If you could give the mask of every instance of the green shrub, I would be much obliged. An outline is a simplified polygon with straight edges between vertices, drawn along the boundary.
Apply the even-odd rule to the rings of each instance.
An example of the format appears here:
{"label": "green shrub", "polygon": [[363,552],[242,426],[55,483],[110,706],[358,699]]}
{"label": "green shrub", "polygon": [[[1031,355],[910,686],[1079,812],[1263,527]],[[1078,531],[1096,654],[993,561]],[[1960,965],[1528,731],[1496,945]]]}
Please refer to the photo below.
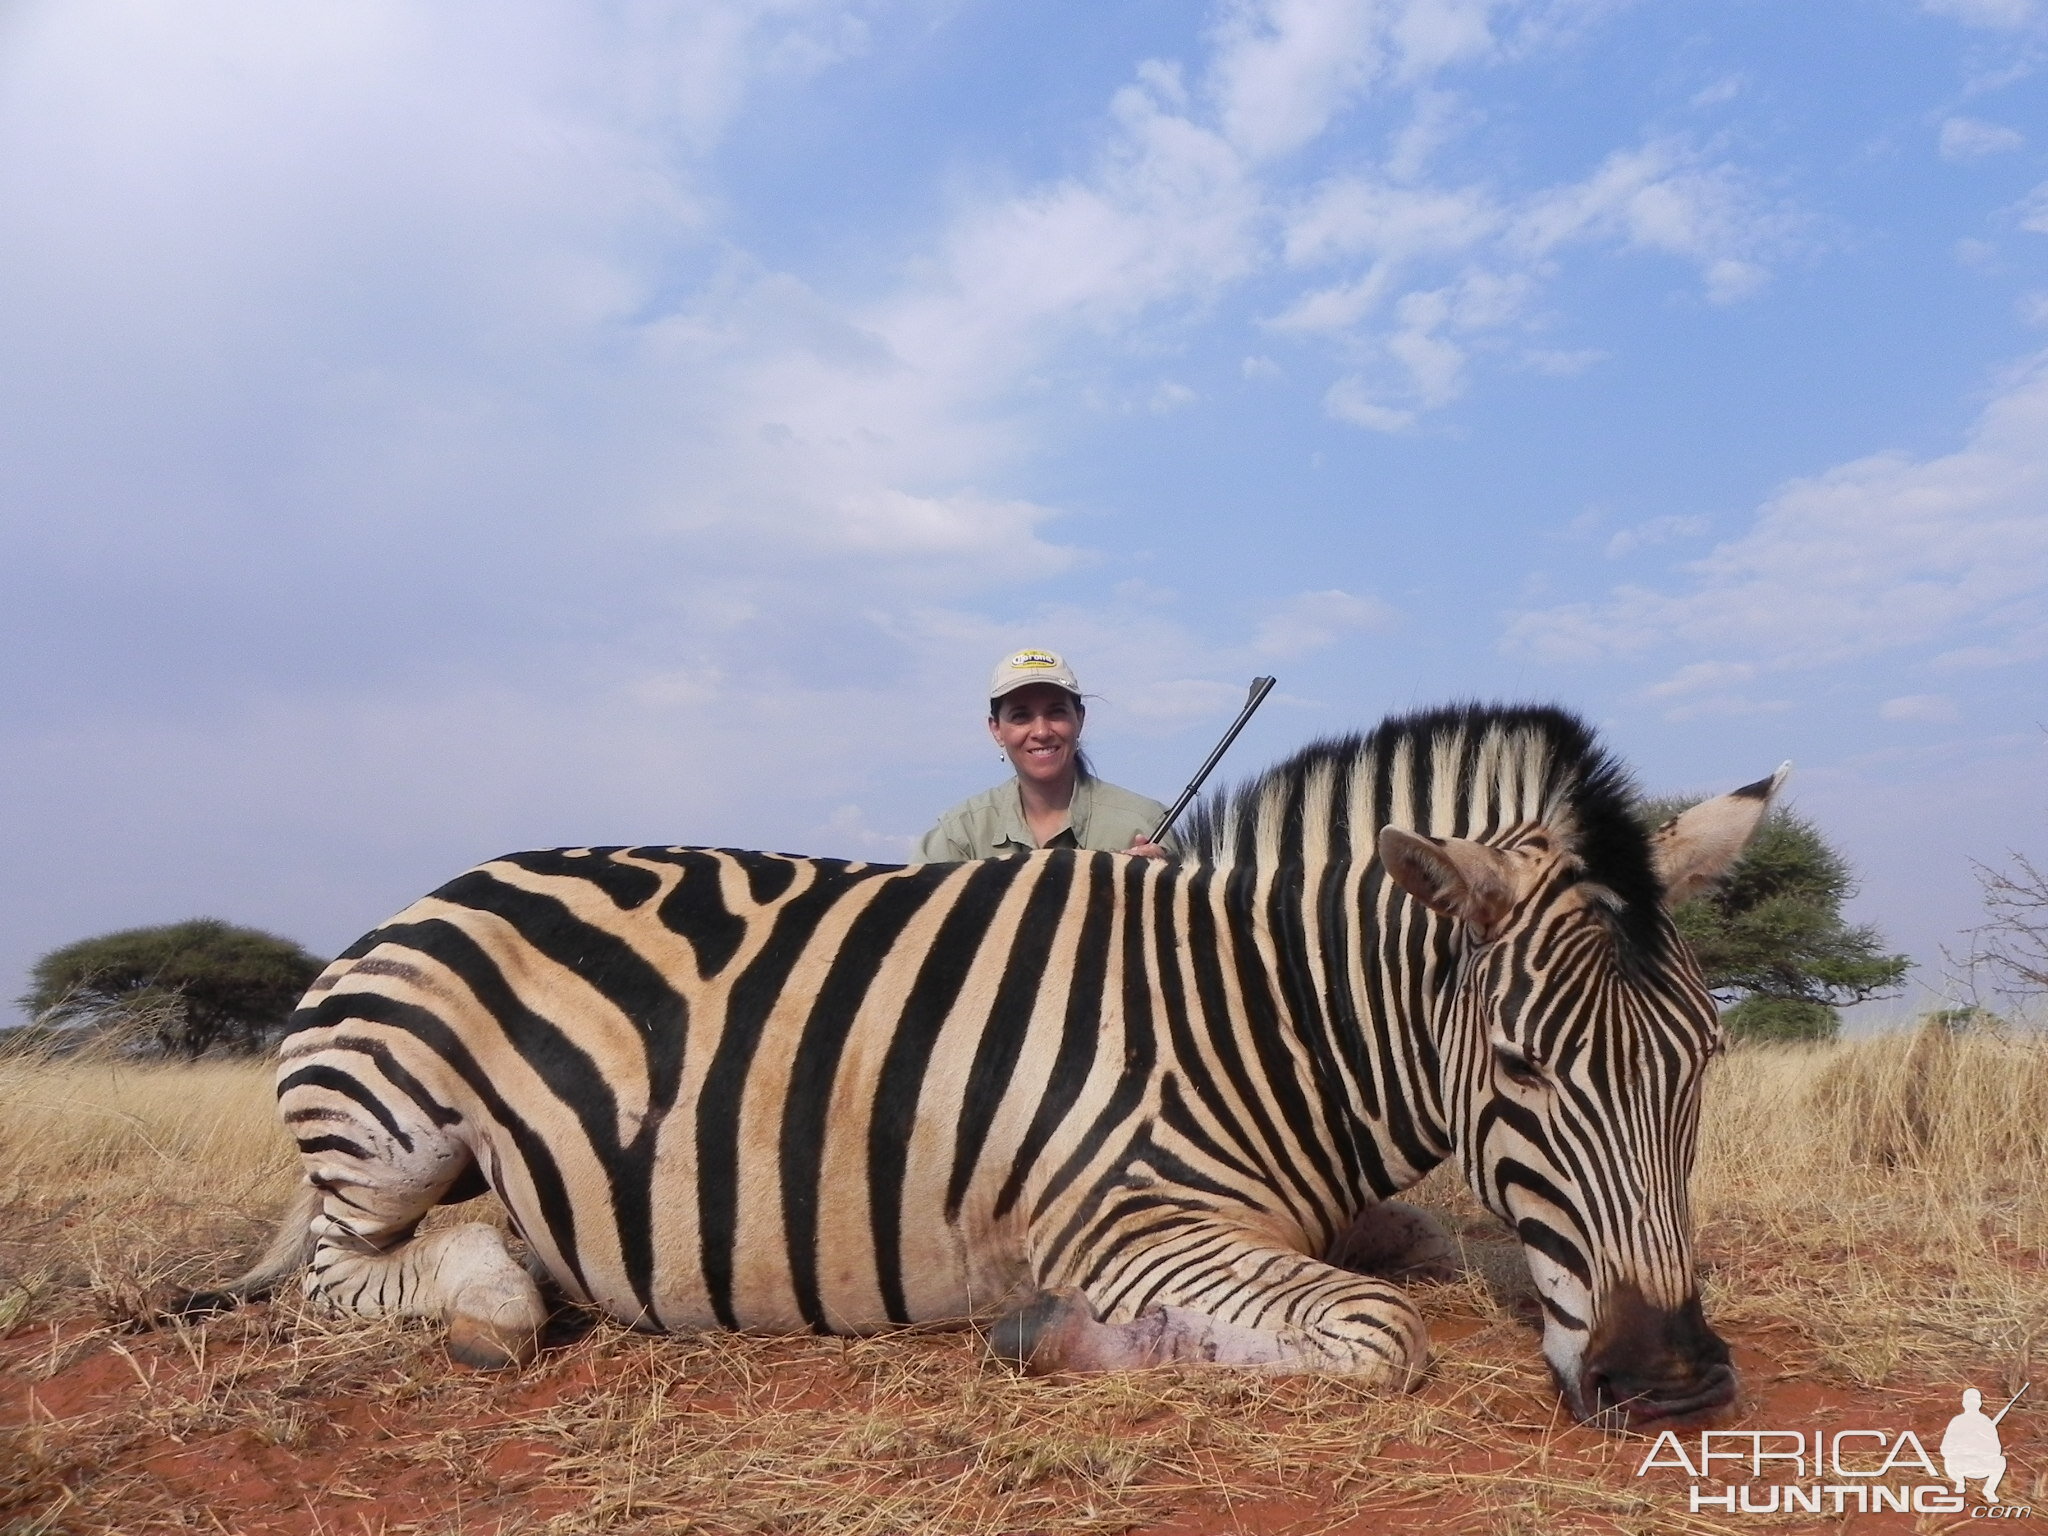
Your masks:
{"label": "green shrub", "polygon": [[170,924],[125,930],[78,941],[45,954],[31,970],[31,988],[19,1001],[39,1027],[104,1030],[130,1028],[165,1053],[196,1057],[211,1049],[250,1051],[262,1048],[324,965],[292,940],[207,917]]}
{"label": "green shrub", "polygon": [[1731,1037],[1755,1040],[1782,1041],[1820,1040],[1833,1038],[1839,1027],[1839,1015],[1832,1007],[1806,999],[1751,995],[1722,1012],[1723,1021]]}

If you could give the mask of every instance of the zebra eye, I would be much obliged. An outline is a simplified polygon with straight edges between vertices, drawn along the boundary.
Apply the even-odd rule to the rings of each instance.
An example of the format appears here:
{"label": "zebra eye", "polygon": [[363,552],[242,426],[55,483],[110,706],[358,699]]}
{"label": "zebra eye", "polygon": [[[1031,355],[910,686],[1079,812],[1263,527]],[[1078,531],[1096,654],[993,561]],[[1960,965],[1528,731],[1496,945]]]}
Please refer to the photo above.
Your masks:
{"label": "zebra eye", "polygon": [[1496,1063],[1504,1075],[1512,1082],[1525,1087],[1538,1087],[1543,1085],[1545,1079],[1541,1070],[1520,1050],[1504,1044],[1497,1044],[1492,1048]]}

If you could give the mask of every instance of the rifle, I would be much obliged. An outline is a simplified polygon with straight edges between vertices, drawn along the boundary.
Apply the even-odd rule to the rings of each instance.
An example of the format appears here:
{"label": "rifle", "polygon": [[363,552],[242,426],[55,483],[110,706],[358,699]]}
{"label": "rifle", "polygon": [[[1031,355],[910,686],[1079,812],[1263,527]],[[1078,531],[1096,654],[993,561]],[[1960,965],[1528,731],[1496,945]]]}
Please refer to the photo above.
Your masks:
{"label": "rifle", "polygon": [[1156,845],[1165,836],[1177,818],[1194,798],[1207,778],[1276,683],[1276,678],[1269,676],[1260,676],[1253,679],[1245,706],[1213,751],[1152,832],[1148,840]]}

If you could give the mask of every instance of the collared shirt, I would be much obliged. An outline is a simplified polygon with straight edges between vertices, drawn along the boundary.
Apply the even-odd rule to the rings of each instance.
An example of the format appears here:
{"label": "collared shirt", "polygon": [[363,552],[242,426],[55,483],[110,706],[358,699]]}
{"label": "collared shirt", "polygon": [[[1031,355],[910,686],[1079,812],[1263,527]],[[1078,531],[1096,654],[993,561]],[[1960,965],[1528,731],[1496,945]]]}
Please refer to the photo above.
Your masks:
{"label": "collared shirt", "polygon": [[918,862],[952,862],[1027,852],[1042,846],[1117,851],[1129,849],[1135,832],[1151,833],[1165,813],[1164,805],[1102,780],[1084,777],[1076,781],[1069,809],[1069,824],[1040,845],[1026,823],[1019,785],[1014,778],[960,803],[945,813],[920,844]]}

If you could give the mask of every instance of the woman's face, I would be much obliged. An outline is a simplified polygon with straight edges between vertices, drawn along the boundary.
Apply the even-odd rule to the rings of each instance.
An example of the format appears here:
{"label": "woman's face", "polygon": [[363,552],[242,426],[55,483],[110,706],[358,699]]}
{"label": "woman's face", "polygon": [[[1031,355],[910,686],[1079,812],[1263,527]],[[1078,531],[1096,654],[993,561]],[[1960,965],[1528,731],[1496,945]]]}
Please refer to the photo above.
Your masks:
{"label": "woman's face", "polygon": [[1081,715],[1073,696],[1054,684],[1034,683],[1012,691],[998,700],[996,716],[989,721],[989,729],[1020,777],[1047,784],[1057,783],[1073,773],[1075,748],[1081,729]]}

